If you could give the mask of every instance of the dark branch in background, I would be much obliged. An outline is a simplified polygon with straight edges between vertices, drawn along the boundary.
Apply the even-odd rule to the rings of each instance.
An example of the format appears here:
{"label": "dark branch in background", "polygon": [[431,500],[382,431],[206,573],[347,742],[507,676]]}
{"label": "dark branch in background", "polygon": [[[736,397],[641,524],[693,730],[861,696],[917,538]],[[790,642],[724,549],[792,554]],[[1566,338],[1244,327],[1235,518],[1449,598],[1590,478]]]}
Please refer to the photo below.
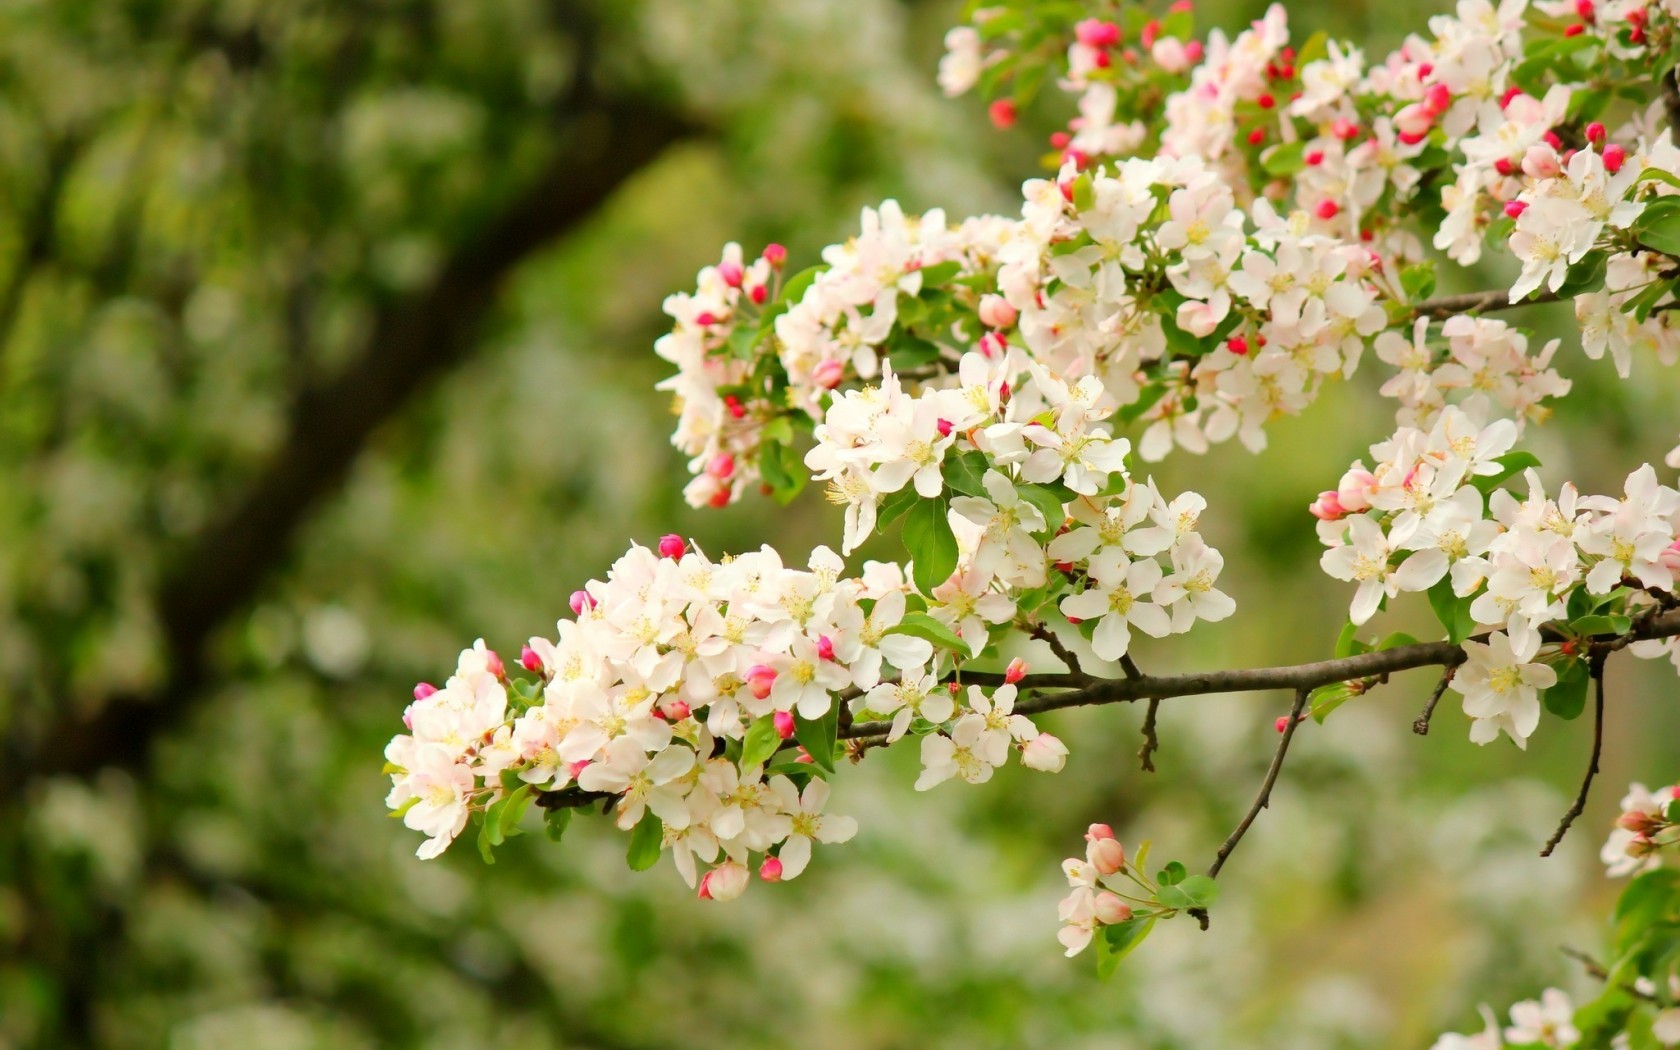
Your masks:
{"label": "dark branch in background", "polygon": [[1668,124],[1680,134],[1680,76],[1675,71],[1671,71],[1662,78],[1663,98]]}
{"label": "dark branch in background", "polygon": [[601,99],[581,92],[566,110],[570,133],[547,168],[478,235],[455,251],[430,286],[380,310],[364,352],[337,376],[307,389],[293,406],[285,440],[228,512],[187,546],[161,584],[156,612],[166,644],[169,672],[163,685],[152,694],[115,696],[91,714],[69,716],[48,728],[21,770],[11,770],[1,793],[15,793],[31,776],[89,773],[105,766],[143,767],[155,738],[182,721],[204,684],[206,645],[218,629],[245,606],[288,556],[300,529],[323,499],[337,491],[371,435],[432,381],[471,354],[478,328],[510,272],[530,255],[584,224],[629,178],[694,129],[671,113],[634,101]]}
{"label": "dark branch in background", "polygon": [[1414,733],[1423,737],[1428,734],[1432,717],[1435,709],[1456,673],[1458,664],[1452,664],[1447,667],[1432,692],[1423,710],[1412,726]]}
{"label": "dark branch in background", "polygon": [[1539,853],[1541,857],[1548,857],[1562,840],[1575,820],[1583,812],[1593,782],[1599,770],[1603,736],[1604,706],[1604,673],[1606,650],[1596,649],[1590,659],[1590,673],[1595,685],[1594,720],[1593,738],[1588,766],[1576,798],[1564,815],[1554,833]]}
{"label": "dark branch in background", "polygon": [[1078,658],[1044,622],[1035,622],[1029,629],[1030,636],[1045,642],[1068,671],[1076,674],[1082,671]]}
{"label": "dark branch in background", "polygon": [[1218,850],[1215,858],[1206,873],[1210,878],[1216,878],[1228,858],[1242,839],[1262,809],[1268,807],[1271,792],[1281,771],[1291,740],[1300,722],[1310,690],[1302,689],[1297,691],[1286,725],[1262,783],[1248,811]]}

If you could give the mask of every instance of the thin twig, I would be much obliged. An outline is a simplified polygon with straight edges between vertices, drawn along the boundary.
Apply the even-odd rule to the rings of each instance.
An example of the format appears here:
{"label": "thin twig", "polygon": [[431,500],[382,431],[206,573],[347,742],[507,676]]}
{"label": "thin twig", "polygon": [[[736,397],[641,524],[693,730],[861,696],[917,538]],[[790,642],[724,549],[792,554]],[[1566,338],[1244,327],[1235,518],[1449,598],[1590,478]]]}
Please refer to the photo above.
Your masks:
{"label": "thin twig", "polygon": [[1456,664],[1447,667],[1433,691],[1421,714],[1413,723],[1413,730],[1417,735],[1424,736],[1428,734],[1433,713],[1438,703],[1455,675],[1457,668]]}
{"label": "thin twig", "polygon": [[1138,666],[1129,653],[1120,656],[1120,663],[1125,674],[1128,679],[1137,679],[1143,677],[1142,673]]}
{"label": "thin twig", "polygon": [[[1595,958],[1586,952],[1567,946],[1560,946],[1559,951],[1569,958],[1580,963],[1587,974],[1597,980],[1607,982],[1609,978],[1609,971]],[[1650,1002],[1659,1002],[1657,998],[1632,986],[1622,986],[1621,990],[1625,991],[1637,998]]]}
{"label": "thin twig", "polygon": [[1077,657],[1045,623],[1035,622],[1029,629],[1030,636],[1046,643],[1055,655],[1069,671],[1075,674],[1083,673]]}
{"label": "thin twig", "polygon": [[1157,714],[1160,701],[1158,698],[1151,698],[1148,703],[1142,729],[1144,743],[1138,754],[1143,771],[1155,772],[1152,756],[1159,747],[1157,732]]}
{"label": "thin twig", "polygon": [[1294,703],[1274,756],[1259,790],[1245,816],[1221,846],[1207,872],[1209,878],[1216,878],[1224,864],[1246,833],[1261,810],[1268,807],[1271,792],[1283,765],[1289,745],[1299,723],[1310,692],[1306,689],[1298,689]]}
{"label": "thin twig", "polygon": [[1574,802],[1566,812],[1554,833],[1540,852],[1540,857],[1549,857],[1564,837],[1574,821],[1583,811],[1594,779],[1599,770],[1603,731],[1604,693],[1604,652],[1595,650],[1590,667],[1595,684],[1595,701],[1593,743],[1588,767]]}

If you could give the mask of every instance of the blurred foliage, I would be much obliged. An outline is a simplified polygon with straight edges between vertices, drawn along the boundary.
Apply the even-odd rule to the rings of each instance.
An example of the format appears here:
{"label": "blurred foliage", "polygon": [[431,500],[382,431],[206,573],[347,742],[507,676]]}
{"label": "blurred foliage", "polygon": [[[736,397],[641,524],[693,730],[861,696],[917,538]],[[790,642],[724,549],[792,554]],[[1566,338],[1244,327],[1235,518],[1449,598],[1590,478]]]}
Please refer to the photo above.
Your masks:
{"label": "blurred foliage", "polygon": [[[1584,727],[1548,724],[1529,753],[1473,747],[1449,708],[1425,741],[1407,729],[1430,683],[1403,677],[1303,735],[1271,809],[1237,858],[1212,930],[1165,929],[1106,986],[1054,944],[1059,862],[1094,819],[1188,857],[1209,854],[1253,792],[1283,697],[1205,698],[1163,705],[1160,774],[1136,770],[1137,711],[1067,712],[1054,728],[1077,747],[1059,778],[1007,771],[989,786],[910,796],[914,755],[880,753],[842,779],[834,804],[864,828],[792,886],[758,889],[733,906],[700,906],[668,869],[629,879],[612,833],[580,825],[560,848],[526,837],[486,868],[470,850],[417,862],[414,836],[384,817],[378,755],[415,680],[436,677],[475,635],[513,651],[627,543],[679,530],[714,550],[832,543],[838,521],[813,493],[784,512],[756,500],[720,513],[684,508],[652,343],[660,303],[728,240],[786,242],[798,263],[854,227],[859,206],[894,195],[912,209],[1012,210],[1054,106],[1000,135],[973,104],[938,99],[931,73],[956,5],[875,0],[366,0],[8,0],[0,12],[0,776],[0,1047],[656,1047],[1407,1047],[1538,985],[1578,979],[1555,946],[1595,946],[1606,886],[1589,861],[1621,781],[1672,779],[1677,715],[1667,669],[1612,666],[1612,725],[1601,792],[1557,859],[1535,858],[1585,758]],[[450,371],[374,429],[345,481],[275,540],[277,570],[241,582],[250,598],[211,633],[206,675],[182,696],[158,610],[166,579],[242,572],[197,544],[287,447],[296,399],[374,353],[378,319],[433,289],[476,237],[607,130],[567,118],[577,82],[671,112],[699,130],[623,181],[605,205],[518,260]],[[1151,671],[1320,657],[1338,632],[1345,596],[1319,573],[1305,503],[1384,427],[1374,391],[1359,384],[1276,428],[1267,453],[1173,459],[1161,481],[1210,495],[1209,538],[1226,551],[1240,614],[1214,629],[1139,652]],[[1578,391],[1533,442],[1554,475],[1606,487],[1673,444],[1673,379],[1645,372],[1627,384],[1566,348],[1559,358]],[[76,718],[152,692],[188,715],[129,762],[86,776],[16,776]],[[1394,8],[1312,0],[1291,5],[1296,25],[1351,35],[1374,53],[1396,42]],[[1261,5],[1208,2],[1204,20],[1235,27]]]}

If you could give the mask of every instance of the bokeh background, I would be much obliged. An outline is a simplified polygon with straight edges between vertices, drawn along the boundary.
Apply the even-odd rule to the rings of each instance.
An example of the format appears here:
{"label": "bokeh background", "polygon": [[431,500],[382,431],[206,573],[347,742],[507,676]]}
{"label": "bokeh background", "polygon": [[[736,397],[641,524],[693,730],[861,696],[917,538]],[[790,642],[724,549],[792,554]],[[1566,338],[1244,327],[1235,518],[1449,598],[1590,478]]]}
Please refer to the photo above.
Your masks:
{"label": "bokeh background", "polygon": [[[684,508],[655,355],[661,303],[729,240],[787,243],[797,267],[855,227],[859,207],[892,195],[911,209],[1012,210],[1065,101],[1050,94],[1009,133],[992,131],[978,101],[940,99],[932,75],[956,3],[853,0],[8,0],[0,5],[0,1046],[287,1050],[390,1047],[1285,1048],[1425,1047],[1443,1027],[1475,1027],[1474,1007],[1584,980],[1557,946],[1596,949],[1611,888],[1592,859],[1625,782],[1670,783],[1680,767],[1672,670],[1614,661],[1605,772],[1586,817],[1552,860],[1535,855],[1577,785],[1588,726],[1548,721],[1528,751],[1471,745],[1449,699],[1426,739],[1408,730],[1433,680],[1416,671],[1303,730],[1273,805],[1228,867],[1211,932],[1170,923],[1106,985],[1054,943],[1060,862],[1094,819],[1197,867],[1244,809],[1269,755],[1286,696],[1190,698],[1162,705],[1160,773],[1137,769],[1139,709],[1108,708],[1047,718],[1075,754],[1059,777],[1008,769],[989,785],[913,794],[914,753],[876,753],[840,781],[834,803],[864,827],[795,882],[721,907],[697,903],[668,866],[631,878],[616,831],[580,820],[560,847],[526,836],[485,866],[469,846],[428,864],[412,857],[419,837],[384,816],[380,753],[416,680],[440,677],[475,636],[508,652],[551,627],[571,591],[636,540],[678,530],[717,552],[772,542],[793,556],[837,537],[838,517],[811,491],[785,512],[753,499],[722,513]],[[1324,656],[1344,619],[1348,590],[1321,575],[1306,503],[1387,428],[1372,374],[1275,429],[1270,450],[1175,458],[1157,476],[1210,497],[1204,530],[1225,553],[1237,617],[1136,654],[1151,671],[1277,663]],[[1660,458],[1680,431],[1675,376],[1644,360],[1628,383],[1567,345],[1558,358],[1578,387],[1554,423],[1530,434],[1550,477],[1615,491],[1630,465]],[[1296,39],[1323,27],[1382,51],[1437,6],[1296,0]],[[1203,0],[1202,24],[1239,28],[1262,4]],[[1421,598],[1388,614],[1393,629],[1430,629]],[[1570,342],[1567,307],[1531,313]],[[1448,290],[1498,281],[1499,275],[1450,276]]]}

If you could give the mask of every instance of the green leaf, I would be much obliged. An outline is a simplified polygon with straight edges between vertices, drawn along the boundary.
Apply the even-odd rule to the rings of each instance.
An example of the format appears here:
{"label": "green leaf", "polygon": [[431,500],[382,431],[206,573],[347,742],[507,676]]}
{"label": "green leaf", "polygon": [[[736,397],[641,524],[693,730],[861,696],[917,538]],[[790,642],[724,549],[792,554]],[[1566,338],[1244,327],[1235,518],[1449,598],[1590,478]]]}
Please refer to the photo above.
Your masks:
{"label": "green leaf", "polygon": [[1071,188],[1072,202],[1077,210],[1081,212],[1089,211],[1095,207],[1096,201],[1093,177],[1088,173],[1084,173],[1075,178]]}
{"label": "green leaf", "polygon": [[935,588],[945,582],[957,568],[958,553],[956,539],[947,517],[948,503],[943,499],[919,500],[911,506],[905,516],[903,535],[905,547],[913,561],[913,577],[918,590],[925,595],[930,595]]}
{"label": "green leaf", "polygon": [[1572,621],[1569,626],[1572,631],[1582,636],[1605,635],[1623,635],[1631,629],[1631,619],[1625,615],[1592,614],[1582,616]]}
{"label": "green leaf", "polygon": [[1426,261],[1403,268],[1400,275],[1402,286],[1407,296],[1408,301],[1415,302],[1429,298],[1436,286],[1436,277],[1435,268],[1432,262]]}
{"label": "green leaf", "polygon": [[550,840],[557,843],[561,841],[571,821],[574,811],[571,807],[544,810],[545,833]]}
{"label": "green leaf", "polygon": [[1476,624],[1469,611],[1474,596],[1459,597],[1454,593],[1450,575],[1437,582],[1427,592],[1432,608],[1447,634],[1449,640],[1459,645],[1474,632]]}
{"label": "green leaf", "polygon": [[1175,860],[1167,863],[1164,868],[1157,872],[1156,881],[1163,885],[1173,885],[1185,879],[1188,873],[1184,865],[1180,862]]}
{"label": "green leaf", "polygon": [[1680,189],[1680,177],[1654,166],[1645,168],[1636,178],[1635,184],[1649,180],[1660,181]]}
{"label": "green leaf", "polygon": [[1161,400],[1167,391],[1166,385],[1158,381],[1143,387],[1137,400],[1121,408],[1117,414],[1120,421],[1127,424],[1134,422]]}
{"label": "green leaf", "polygon": [[1558,297],[1562,299],[1571,299],[1577,296],[1597,291],[1604,286],[1608,257],[1608,253],[1600,251],[1591,251],[1568,268],[1564,282],[1558,290]]}
{"label": "green leaf", "polygon": [[1161,886],[1156,895],[1155,900],[1164,907],[1180,910],[1205,906],[1217,898],[1217,885],[1212,878],[1204,875],[1189,876],[1176,884]]}
{"label": "green leaf", "polygon": [[885,633],[890,634],[904,634],[923,639],[935,645],[955,652],[966,658],[972,654],[971,648],[945,624],[924,613],[909,613],[904,616],[898,625]]}
{"label": "green leaf", "polygon": [[744,769],[749,767],[762,765],[772,757],[780,746],[781,738],[776,729],[774,716],[768,715],[756,720],[750,725],[743,739],[739,765]]}
{"label": "green leaf", "polygon": [[839,707],[833,705],[827,714],[817,719],[807,719],[795,712],[795,738],[811,756],[816,764],[830,773],[835,770],[834,758],[837,738]]}
{"label": "green leaf", "polygon": [[533,796],[533,788],[529,783],[525,783],[496,803],[492,810],[496,812],[497,832],[501,839],[509,838],[519,833],[518,825]]}
{"label": "green leaf", "polygon": [[658,860],[661,852],[663,837],[663,823],[651,810],[646,812],[632,831],[626,859],[629,867],[635,871],[643,871],[652,867]]}
{"label": "green leaf", "polygon": [[1268,174],[1277,177],[1287,177],[1301,170],[1304,165],[1303,159],[1305,142],[1299,140],[1295,142],[1276,145],[1263,151],[1260,157],[1261,168]]}
{"label": "green leaf", "polygon": [[1564,720],[1572,720],[1580,715],[1584,709],[1590,673],[1584,660],[1574,659],[1557,666],[1557,683],[1543,692],[1542,699],[1547,709]]}
{"label": "green leaf", "polygon": [[[985,498],[987,494],[982,480],[988,469],[988,462],[984,454],[978,451],[970,451],[946,459],[942,466],[942,477],[949,488],[964,495]],[[913,492],[913,485],[905,487]]]}
{"label": "green leaf", "polygon": [[1045,521],[1047,531],[1054,533],[1064,522],[1064,502],[1060,494],[1047,486],[1035,484],[1018,484],[1016,488],[1020,496],[1039,510]]}
{"label": "green leaf", "polygon": [[1330,713],[1353,697],[1354,693],[1345,683],[1333,683],[1313,689],[1309,694],[1310,714],[1318,724],[1322,724]]}
{"label": "green leaf", "polygon": [[1377,647],[1378,652],[1418,644],[1419,640],[1415,637],[1405,632],[1395,632],[1385,637]]}
{"label": "green leaf", "polygon": [[477,844],[482,860],[487,864],[493,865],[495,861],[493,853],[493,845],[490,839],[487,825],[481,826],[477,837]]}
{"label": "green leaf", "polygon": [[881,532],[888,525],[906,512],[921,499],[913,485],[907,483],[902,489],[887,496],[877,508],[876,532]]}
{"label": "green leaf", "polygon": [[797,303],[802,298],[818,276],[829,268],[826,264],[819,264],[802,270],[790,277],[782,286],[778,301],[787,304]]}
{"label": "green leaf", "polygon": [[960,262],[952,260],[925,267],[920,271],[923,290],[946,284],[958,275],[961,270]]}
{"label": "green leaf", "polygon": [[1476,476],[1471,479],[1471,483],[1486,496],[1501,484],[1522,471],[1541,466],[1540,460],[1531,453],[1519,449],[1496,458],[1493,462],[1499,466],[1499,470],[1493,474]]}
{"label": "green leaf", "polygon": [[1100,979],[1106,980],[1111,977],[1120,961],[1146,939],[1156,922],[1155,915],[1129,919],[1123,922],[1103,927],[1096,939],[1098,954],[1097,972]]}
{"label": "green leaf", "polygon": [[760,471],[766,483],[771,486],[773,496],[779,503],[786,505],[802,491],[808,480],[802,458],[790,445],[774,442],[766,442],[760,445],[759,462]]}
{"label": "green leaf", "polygon": [[1680,199],[1669,197],[1651,201],[1634,223],[1633,232],[1640,243],[1656,251],[1680,258]]}
{"label": "green leaf", "polygon": [[1345,624],[1338,637],[1334,650],[1334,657],[1338,659],[1345,658],[1357,652],[1356,625],[1351,622]]}
{"label": "green leaf", "polygon": [[390,819],[402,819],[411,808],[420,802],[420,796],[414,796],[409,799],[399,807],[389,812],[387,815]]}

